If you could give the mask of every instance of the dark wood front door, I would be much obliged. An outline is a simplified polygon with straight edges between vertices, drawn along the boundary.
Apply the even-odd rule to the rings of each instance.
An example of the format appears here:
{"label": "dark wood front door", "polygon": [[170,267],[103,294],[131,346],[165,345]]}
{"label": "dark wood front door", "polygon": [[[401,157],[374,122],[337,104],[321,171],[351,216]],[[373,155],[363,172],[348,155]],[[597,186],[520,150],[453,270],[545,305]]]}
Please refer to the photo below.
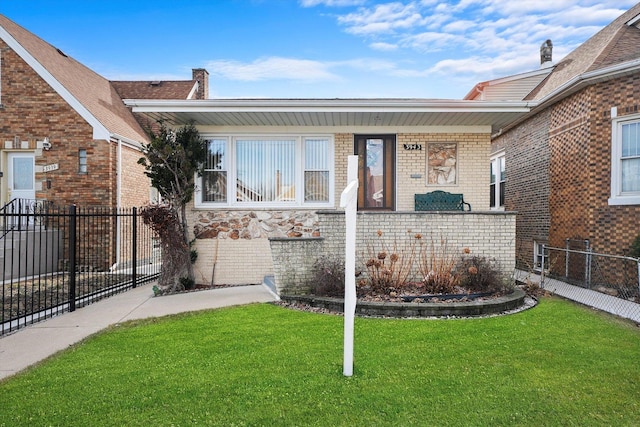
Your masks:
{"label": "dark wood front door", "polygon": [[355,135],[354,153],[358,156],[359,191],[358,198],[358,210],[395,210],[395,161],[396,139],[395,135]]}

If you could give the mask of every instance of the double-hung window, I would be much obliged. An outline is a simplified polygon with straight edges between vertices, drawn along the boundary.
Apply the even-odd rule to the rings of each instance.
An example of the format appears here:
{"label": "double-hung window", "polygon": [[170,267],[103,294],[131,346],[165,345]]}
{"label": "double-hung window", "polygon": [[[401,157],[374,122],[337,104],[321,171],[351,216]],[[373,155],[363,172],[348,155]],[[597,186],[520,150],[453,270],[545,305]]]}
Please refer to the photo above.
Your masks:
{"label": "double-hung window", "polygon": [[490,164],[490,208],[493,210],[500,210],[504,209],[505,183],[505,153],[501,153],[491,157]]}
{"label": "double-hung window", "polygon": [[333,198],[333,139],[327,136],[232,136],[205,137],[208,147],[204,170],[196,189],[196,205],[202,207],[231,206],[241,208],[248,207],[331,206]]}
{"label": "double-hung window", "polygon": [[611,192],[610,205],[640,205],[640,116],[624,117],[613,120],[612,135]]}

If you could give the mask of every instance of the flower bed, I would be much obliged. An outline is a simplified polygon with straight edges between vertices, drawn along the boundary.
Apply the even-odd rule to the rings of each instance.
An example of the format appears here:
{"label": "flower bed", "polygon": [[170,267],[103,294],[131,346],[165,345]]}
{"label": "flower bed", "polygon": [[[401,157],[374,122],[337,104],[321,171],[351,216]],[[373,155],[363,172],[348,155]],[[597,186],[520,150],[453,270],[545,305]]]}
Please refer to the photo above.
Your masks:
{"label": "flower bed", "polygon": [[[493,298],[484,297],[463,301],[455,299],[442,299],[438,302],[411,302],[358,300],[356,306],[356,314],[362,316],[397,317],[470,317],[500,314],[524,306],[526,295],[524,291],[518,288],[511,293]],[[323,297],[308,295],[281,295],[281,300],[288,305],[307,305],[311,307],[320,308],[328,311],[342,313],[344,308],[344,302],[343,298]]]}

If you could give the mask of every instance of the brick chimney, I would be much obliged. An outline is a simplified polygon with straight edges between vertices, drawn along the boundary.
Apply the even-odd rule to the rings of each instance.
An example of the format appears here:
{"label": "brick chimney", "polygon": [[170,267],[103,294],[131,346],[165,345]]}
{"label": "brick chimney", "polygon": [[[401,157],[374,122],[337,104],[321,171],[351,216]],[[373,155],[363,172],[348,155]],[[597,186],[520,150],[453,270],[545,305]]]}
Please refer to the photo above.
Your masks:
{"label": "brick chimney", "polygon": [[192,79],[198,81],[198,88],[196,94],[195,99],[208,99],[209,95],[209,74],[207,70],[203,68],[198,68],[196,69],[192,69]]}

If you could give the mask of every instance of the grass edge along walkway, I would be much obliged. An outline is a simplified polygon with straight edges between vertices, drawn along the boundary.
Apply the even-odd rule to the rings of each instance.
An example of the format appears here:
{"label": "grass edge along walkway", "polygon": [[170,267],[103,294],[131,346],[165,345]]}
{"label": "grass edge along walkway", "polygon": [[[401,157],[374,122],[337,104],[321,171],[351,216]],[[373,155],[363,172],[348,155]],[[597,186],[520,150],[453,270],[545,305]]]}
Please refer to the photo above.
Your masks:
{"label": "grass edge along walkway", "polygon": [[58,425],[63,426],[218,425],[222,426],[385,425],[491,426],[502,425],[552,426],[557,425],[640,425],[640,331],[635,325],[558,298],[543,298],[536,308],[513,315],[481,319],[423,320],[357,318],[355,329],[354,377],[342,377],[342,317],[293,311],[269,304],[256,304],[131,322],[109,328],[32,369],[0,382],[0,426]]}

